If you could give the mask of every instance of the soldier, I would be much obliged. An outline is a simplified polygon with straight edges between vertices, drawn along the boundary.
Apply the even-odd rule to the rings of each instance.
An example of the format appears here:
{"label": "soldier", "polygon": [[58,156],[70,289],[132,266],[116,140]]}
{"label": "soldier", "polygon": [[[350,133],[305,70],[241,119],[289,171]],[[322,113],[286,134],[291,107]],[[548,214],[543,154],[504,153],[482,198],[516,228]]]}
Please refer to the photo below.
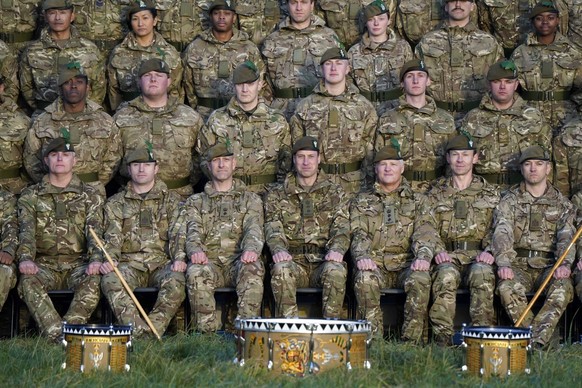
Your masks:
{"label": "soldier", "polygon": [[367,99],[359,94],[357,88],[346,79],[350,69],[349,63],[345,50],[341,48],[332,48],[327,50],[320,60],[323,71],[323,80],[316,87],[313,94],[302,100],[290,122],[292,142],[294,142],[304,136],[311,136],[318,139],[321,159],[320,168],[327,173],[332,181],[341,185],[348,195],[352,196],[367,185],[367,177],[371,177],[371,164],[374,135],[377,119],[375,108]]}
{"label": "soldier", "polygon": [[[526,293],[535,291],[547,276],[556,259],[564,253],[574,234],[575,209],[571,202],[561,194],[548,182],[547,178],[551,170],[549,151],[539,146],[532,146],[523,151],[519,160],[524,180],[520,185],[512,187],[508,193],[502,198],[495,212],[494,221],[494,229],[491,250],[496,260],[499,282],[497,288],[503,307],[511,319],[515,323],[526,309],[527,303]],[[560,317],[573,297],[573,287],[570,275],[576,252],[571,250],[561,266],[557,268],[545,293],[545,302],[536,316],[530,311],[520,325],[526,327],[532,326],[532,343],[534,347],[547,347]]]}
{"label": "soldier", "polygon": [[[101,255],[89,231],[92,227],[99,236],[102,230],[103,215],[102,213],[103,199],[92,187],[85,184],[73,173],[73,168],[77,160],[70,139],[56,138],[45,147],[44,160],[48,167],[48,173],[41,182],[25,189],[18,200],[19,244],[16,255],[21,275],[18,290],[20,298],[24,300],[43,334],[54,340],[58,340],[62,331],[62,320],[72,324],[85,324],[100,300],[100,282],[99,269],[101,265]],[[62,319],[55,309],[46,291],[64,288],[74,290],[74,297],[68,310]]]}
{"label": "soldier", "polygon": [[451,177],[442,177],[433,184],[421,206],[420,213],[417,220],[419,226],[414,234],[416,259],[434,263],[431,270],[433,303],[429,312],[429,319],[433,328],[434,339],[437,344],[447,346],[452,343],[453,325],[456,303],[456,290],[462,285],[470,289],[470,315],[473,326],[488,326],[494,324],[493,298],[495,285],[494,258],[490,251],[491,229],[494,209],[499,202],[499,190],[471,171],[478,160],[478,153],[472,138],[465,132],[448,141],[446,148],[446,157],[452,173]]}
{"label": "soldier", "polygon": [[554,179],[553,184],[563,195],[570,198],[574,201],[574,196],[582,190],[582,120],[578,118],[570,121],[563,126],[561,134],[554,138],[553,145]]}
{"label": "soldier", "polygon": [[387,7],[382,0],[376,0],[364,8],[367,31],[362,36],[361,41],[354,45],[348,52],[353,79],[361,94],[374,104],[379,116],[389,109],[395,106],[395,101],[403,94],[400,87],[398,73],[403,64],[413,59],[413,54],[409,44],[403,39],[397,36],[395,32],[389,28],[390,14]]}
{"label": "soldier", "polygon": [[105,196],[105,186],[115,175],[122,157],[121,142],[119,131],[112,118],[96,103],[87,99],[90,87],[88,77],[78,62],[72,62],[61,68],[58,80],[60,97],[48,106],[33,122],[26,137],[24,153],[24,164],[28,173],[35,183],[41,182],[46,171],[43,161],[43,147],[53,139],[61,137],[63,131],[70,132],[71,141],[76,150],[77,163],[75,163],[74,171],[80,180],[94,187],[101,195]]}
{"label": "soldier", "polygon": [[9,292],[16,285],[17,277],[17,268],[14,260],[18,244],[18,227],[16,207],[17,203],[16,197],[12,194],[4,189],[0,188],[0,242],[1,246],[0,251],[0,311],[8,297]]}
{"label": "soldier", "polygon": [[[148,316],[159,335],[163,334],[185,297],[185,275],[186,265],[183,261],[171,262],[170,255],[175,249],[171,246],[175,241],[169,234],[170,228],[174,225],[178,215],[179,195],[168,190],[165,184],[156,178],[159,169],[150,143],[147,148],[134,149],[127,157],[127,163],[131,180],[123,191],[110,198],[105,205],[105,216],[104,237],[106,249],[131,289],[144,286],[157,287],[159,291],[156,302]],[[102,276],[101,287],[119,323],[124,325],[133,324],[135,336],[146,334],[151,335],[150,329],[141,317],[135,305],[123,287],[111,264],[107,261],[100,266]]]}
{"label": "soldier", "polygon": [[399,0],[397,7],[396,21],[395,23],[399,34],[414,46],[416,46],[424,35],[431,31],[440,24],[446,15],[443,9],[444,4],[444,0]]}
{"label": "soldier", "polygon": [[322,75],[319,64],[322,56],[327,49],[337,45],[338,38],[334,31],[325,26],[325,22],[318,16],[313,14],[314,0],[287,0],[289,11],[289,16],[279,23],[278,28],[264,40],[261,52],[265,59],[270,79],[274,87],[274,99],[270,107],[281,110],[289,121],[298,103],[304,98],[310,94]]}
{"label": "soldier", "polygon": [[[206,30],[188,45],[182,56],[184,64],[184,86],[189,105],[194,108],[207,120],[212,111],[227,105],[229,101],[235,94],[232,79],[232,73],[235,67],[248,59],[257,65],[261,74],[265,74],[265,67],[257,47],[249,38],[247,34],[234,27],[237,17],[232,0],[215,0],[209,8],[209,12],[212,22],[212,27]],[[265,98],[268,93],[265,89],[268,84],[264,84],[262,94]]]}
{"label": "soldier", "polygon": [[[198,157],[194,149],[203,123],[202,119],[198,113],[186,105],[179,103],[176,97],[168,95],[168,89],[171,82],[170,73],[170,67],[163,60],[154,58],[143,61],[138,72],[140,88],[142,95],[131,101],[114,115],[114,120],[120,129],[122,141],[123,155],[128,155],[130,151],[141,147],[147,139],[157,151],[157,160],[160,166],[159,177],[170,190],[175,190],[185,198],[193,192],[192,186],[198,182],[200,175]],[[129,178],[128,174],[127,163],[123,160],[119,171],[122,176]]]}
{"label": "soldier", "polygon": [[521,182],[522,178],[518,161],[521,152],[532,145],[539,144],[551,150],[551,129],[538,109],[528,106],[525,102],[516,92],[519,85],[518,74],[515,64],[510,60],[504,59],[491,66],[487,74],[487,79],[489,86],[489,91],[482,99],[480,106],[470,111],[462,121],[461,128],[471,134],[479,144],[479,160],[475,166],[475,172],[482,176],[490,183],[499,185],[500,189],[505,190],[511,185]]}
{"label": "soldier", "polygon": [[542,1],[535,6],[530,15],[535,32],[529,34],[525,43],[516,48],[511,57],[519,71],[519,78],[521,86],[521,96],[531,105],[539,109],[548,123],[552,128],[554,137],[559,134],[563,125],[572,119],[578,117],[577,108],[579,102],[582,86],[582,52],[578,51],[567,38],[558,31],[560,16],[558,9],[549,1]]}
{"label": "soldier", "polygon": [[112,50],[107,67],[109,104],[112,110],[117,110],[123,101],[130,101],[140,95],[138,70],[143,61],[153,58],[161,59],[169,66],[172,82],[169,89],[171,95],[182,102],[184,93],[181,85],[183,69],[179,52],[171,45],[154,29],[158,22],[157,11],[152,0],[140,0],[127,11],[127,22],[131,29],[122,42]]}
{"label": "soldier", "polygon": [[238,16],[239,29],[249,35],[251,41],[259,47],[264,40],[277,26],[281,19],[281,11],[279,5],[279,1],[275,0],[240,0],[236,2],[236,12]]}
{"label": "soldier", "polygon": [[208,15],[208,8],[212,2],[211,0],[156,0],[156,7],[158,11],[158,20],[157,29],[167,42],[174,46],[178,52],[182,52],[190,42],[206,29],[210,27],[210,21]]}
{"label": "soldier", "polygon": [[28,179],[24,171],[23,164],[23,151],[26,133],[30,124],[30,120],[27,115],[21,111],[13,100],[4,96],[4,79],[0,75],[0,188],[9,191],[17,196],[28,183]]}
{"label": "soldier", "polygon": [[445,10],[449,16],[440,27],[426,34],[416,47],[415,52],[418,58],[424,60],[429,72],[431,80],[429,91],[438,106],[454,114],[455,120],[460,120],[469,110],[478,106],[481,99],[487,90],[485,79],[489,66],[503,57],[503,52],[499,44],[494,37],[487,33],[478,29],[471,20],[471,13],[475,8],[474,0],[445,0]]}
{"label": "soldier", "polygon": [[348,207],[348,198],[341,186],[332,182],[324,172],[319,170],[321,159],[319,143],[315,137],[306,136],[297,140],[293,147],[293,161],[296,171],[288,174],[284,183],[268,193],[265,202],[265,234],[266,242],[272,254],[273,263],[271,267],[271,285],[275,302],[275,316],[288,318],[297,317],[296,288],[301,287],[322,287],[323,318],[340,318],[346,290],[347,266],[343,259],[350,243]]}
{"label": "soldier", "polygon": [[73,61],[79,62],[91,83],[89,98],[99,104],[103,102],[106,90],[106,84],[104,64],[104,57],[94,43],[81,37],[75,26],[71,24],[76,18],[71,0],[44,0],[42,7],[48,26],[41,31],[40,39],[29,44],[23,52],[20,62],[20,88],[23,96],[30,109],[42,110],[58,98],[58,71],[64,65]]}
{"label": "soldier", "polygon": [[383,316],[380,306],[380,289],[397,287],[406,290],[406,301],[404,307],[404,322],[402,332],[402,339],[420,343],[426,311],[416,306],[428,306],[428,293],[423,291],[430,288],[431,281],[428,271],[412,271],[410,268],[413,258],[411,250],[413,229],[419,200],[402,174],[405,168],[398,142],[394,140],[375,153],[374,166],[376,181],[371,191],[359,194],[350,204],[350,229],[352,233],[351,255],[355,264],[354,289],[358,306],[358,318],[370,321],[374,332],[381,337],[383,333]]}
{"label": "soldier", "polygon": [[17,1],[6,1],[0,4],[0,39],[7,43],[15,53],[20,54],[22,50],[27,44],[35,39],[35,32],[37,25],[39,0],[19,0]]}
{"label": "soldier", "polygon": [[[567,18],[568,22],[567,36],[574,45],[580,50],[582,50],[582,2],[575,0],[564,0],[566,10],[568,14]],[[566,18],[565,13],[562,19]],[[562,34],[564,31],[562,28]],[[559,3],[555,4],[558,5]]]}
{"label": "soldier", "polygon": [[211,181],[205,184],[204,192],[190,196],[181,210],[178,224],[180,241],[178,246],[182,247],[175,260],[188,262],[187,278],[187,290],[193,316],[194,327],[201,332],[211,332],[220,329],[220,323],[217,319],[214,292],[216,287],[235,286],[238,298],[238,317],[245,318],[259,317],[263,294],[264,265],[260,255],[264,245],[262,201],[258,195],[247,191],[245,185],[239,180],[232,178],[237,163],[233,153],[224,143],[219,143],[208,149],[206,155]]}
{"label": "soldier", "polygon": [[451,114],[436,106],[434,99],[426,94],[427,86],[431,83],[428,72],[423,61],[415,59],[405,63],[400,70],[400,83],[405,95],[399,98],[397,107],[384,113],[379,120],[376,135],[374,148],[378,150],[390,144],[392,138],[397,139],[401,146],[401,152],[406,167],[403,174],[416,192],[425,192],[429,182],[443,175],[446,167],[445,148],[447,141],[456,134],[454,120]]}
{"label": "soldier", "polygon": [[19,84],[17,76],[17,56],[7,44],[0,40],[0,77],[3,81],[4,89],[3,98],[8,98],[16,102],[19,94]]}
{"label": "soldier", "polygon": [[235,156],[240,163],[234,173],[235,178],[242,180],[250,191],[262,193],[276,181],[282,182],[291,165],[291,145],[289,125],[282,114],[278,111],[271,108],[259,99],[259,94],[263,81],[256,65],[248,60],[233,71],[233,79],[236,95],[230,101],[226,107],[220,108],[212,113],[208,120],[207,125],[201,132],[198,151],[200,155],[211,146],[219,142],[231,144]]}
{"label": "soldier", "polygon": [[75,21],[75,25],[82,37],[90,40],[95,43],[104,55],[106,60],[113,48],[122,41],[127,32],[127,28],[125,24],[123,15],[125,6],[131,4],[135,0],[101,0],[99,1],[79,1],[75,2],[75,12],[76,16]]}

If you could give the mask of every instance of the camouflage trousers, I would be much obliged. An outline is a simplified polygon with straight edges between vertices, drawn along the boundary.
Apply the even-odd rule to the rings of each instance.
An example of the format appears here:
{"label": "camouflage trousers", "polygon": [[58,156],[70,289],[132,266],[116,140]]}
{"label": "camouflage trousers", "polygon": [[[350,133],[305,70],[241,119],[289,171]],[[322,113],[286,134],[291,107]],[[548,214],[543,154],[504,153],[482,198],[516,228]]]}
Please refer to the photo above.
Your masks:
{"label": "camouflage trousers", "polygon": [[302,260],[293,260],[271,264],[271,285],[275,302],[275,316],[289,318],[298,317],[298,309],[296,299],[296,288],[315,287],[322,287],[322,291],[323,318],[340,318],[346,289],[347,271],[345,262],[340,263],[331,261],[309,262]]}
{"label": "camouflage trousers", "polygon": [[371,322],[374,335],[383,336],[383,314],[380,307],[381,289],[388,288],[404,288],[406,292],[406,299],[404,307],[404,321],[402,335],[403,339],[420,342],[422,337],[424,321],[428,306],[430,294],[430,277],[428,272],[415,272],[407,268],[395,271],[389,271],[379,266],[375,271],[357,271],[354,278],[354,289],[358,306],[358,318],[367,320]]}
{"label": "camouflage trousers", "polygon": [[[41,333],[53,338],[58,338],[62,331],[62,321],[73,324],[85,324],[98,304],[100,297],[100,275],[89,275],[85,273],[87,266],[84,262],[70,268],[62,268],[56,269],[37,263],[38,271],[35,275],[21,275],[18,290],[20,298],[25,301],[28,308],[38,325]],[[62,319],[55,309],[47,290],[74,289],[74,296],[67,312]]]}
{"label": "camouflage trousers", "polygon": [[[545,292],[545,302],[535,318],[530,310],[520,326],[525,327],[532,326],[532,341],[545,345],[549,342],[561,316],[569,303],[573,300],[574,290],[571,278],[559,279],[552,278]],[[536,291],[547,276],[551,268],[538,269],[523,265],[521,266],[511,266],[515,277],[510,280],[500,280],[497,289],[502,305],[512,321],[516,322],[525,310],[528,304],[526,293]]]}
{"label": "camouflage trousers", "polygon": [[238,313],[237,318],[250,318],[259,317],[263,298],[265,267],[260,258],[252,263],[245,264],[238,260],[231,266],[222,266],[211,262],[205,265],[197,264],[189,264],[186,275],[187,290],[193,317],[192,318],[196,330],[200,332],[211,332],[220,329],[220,323],[217,318],[216,311],[216,304],[214,296],[214,289],[221,287],[236,287]]}
{"label": "camouflage trousers", "polygon": [[7,299],[10,291],[16,284],[17,279],[16,272],[17,272],[15,264],[8,265],[4,264],[0,264],[0,312],[3,306]]}
{"label": "camouflage trousers", "polygon": [[429,318],[435,336],[451,337],[454,333],[453,326],[456,304],[456,290],[462,285],[468,288],[470,292],[470,305],[469,309],[472,325],[477,326],[489,326],[494,324],[494,314],[493,299],[495,287],[495,274],[492,266],[484,263],[475,263],[463,265],[456,261],[439,264],[432,270],[432,285],[433,303],[429,312]]}
{"label": "camouflage trousers", "polygon": [[[157,287],[159,291],[155,304],[148,316],[157,332],[161,335],[165,332],[171,320],[175,315],[185,298],[185,274],[171,270],[171,263],[152,271],[142,270],[132,267],[131,263],[122,262],[118,264],[118,269],[132,290],[138,287]],[[134,335],[150,334],[151,330],[144,319],[140,315],[138,309],[125,289],[114,271],[102,276],[101,283],[101,289],[113,311],[118,322],[123,325],[133,324],[134,329]]]}

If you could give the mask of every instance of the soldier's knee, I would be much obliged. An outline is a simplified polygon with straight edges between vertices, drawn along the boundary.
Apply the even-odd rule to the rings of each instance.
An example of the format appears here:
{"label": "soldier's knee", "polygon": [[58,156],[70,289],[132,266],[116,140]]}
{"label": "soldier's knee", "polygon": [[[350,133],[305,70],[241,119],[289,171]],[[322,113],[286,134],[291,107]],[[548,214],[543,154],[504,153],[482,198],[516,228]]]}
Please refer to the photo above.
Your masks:
{"label": "soldier's knee", "polygon": [[437,283],[447,285],[453,285],[459,283],[461,278],[460,273],[453,265],[449,263],[445,263],[437,266],[436,270],[434,283]]}
{"label": "soldier's knee", "polygon": [[492,266],[487,264],[481,263],[476,263],[472,265],[469,275],[469,280],[470,286],[479,286],[483,284],[495,284],[495,276],[494,271]]}
{"label": "soldier's knee", "polygon": [[412,271],[405,281],[405,290],[408,292],[409,289],[424,289],[429,290],[431,283],[431,278],[429,272],[425,271]]}
{"label": "soldier's knee", "polygon": [[271,269],[271,274],[273,278],[278,277],[283,278],[287,278],[292,276],[293,272],[293,266],[292,262],[288,261],[290,262],[284,262],[274,263]]}

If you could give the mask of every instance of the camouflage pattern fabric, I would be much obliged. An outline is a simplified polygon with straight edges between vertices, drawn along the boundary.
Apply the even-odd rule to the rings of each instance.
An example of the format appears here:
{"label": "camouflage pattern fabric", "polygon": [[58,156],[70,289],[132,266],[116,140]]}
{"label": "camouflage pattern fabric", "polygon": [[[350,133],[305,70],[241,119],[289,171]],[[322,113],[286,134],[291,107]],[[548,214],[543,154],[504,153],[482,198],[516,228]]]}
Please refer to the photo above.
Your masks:
{"label": "camouflage pattern fabric", "polygon": [[23,151],[25,139],[30,123],[30,119],[23,113],[13,101],[8,99],[0,100],[0,187],[14,194],[18,195],[28,183],[28,179],[23,172]]}
{"label": "camouflage pattern fabric", "polygon": [[126,13],[129,6],[135,4],[135,1],[129,0],[104,0],[96,1],[72,0],[74,8],[75,16],[74,24],[77,28],[81,36],[94,42],[104,54],[105,59],[108,57],[111,50],[116,45],[124,38],[128,31],[128,27],[126,23]]}
{"label": "camouflage pattern fabric", "polygon": [[442,21],[445,14],[443,0],[398,0],[396,19],[396,26],[400,35],[406,39],[414,46],[420,41],[423,36],[434,29]]}
{"label": "camouflage pattern fabric", "polygon": [[259,46],[270,33],[274,31],[281,19],[281,12],[278,0],[248,0],[240,1],[236,1],[236,12],[240,30],[248,34],[252,42]]}
{"label": "camouflage pattern fabric", "polygon": [[155,0],[159,21],[156,27],[159,33],[180,52],[203,31],[210,27],[210,22],[208,14],[208,9],[212,2],[211,0]]}
{"label": "camouflage pattern fabric", "polygon": [[0,77],[2,77],[4,86],[4,92],[2,97],[12,99],[10,100],[16,101],[19,93],[19,84],[17,70],[18,65],[17,62],[17,56],[9,46],[4,42],[0,40]]}
{"label": "camouflage pattern fabric", "polygon": [[554,185],[561,193],[567,197],[571,197],[582,190],[582,121],[579,119],[574,119],[565,124],[560,135],[554,138],[553,145],[554,177]]}
{"label": "camouflage pattern fabric", "polygon": [[12,1],[6,1],[0,4],[0,39],[7,43],[15,52],[19,52],[31,41],[35,39],[35,30],[37,26],[37,21],[40,9],[38,0],[16,0]]}
{"label": "camouflage pattern fabric", "polygon": [[[582,1],[578,0],[563,0],[568,14],[567,20],[568,20],[567,36],[574,45],[580,50],[582,50],[582,19],[580,16],[582,13]],[[562,11],[560,15],[562,25],[565,15]],[[565,30],[561,28],[563,34]]]}
{"label": "camouflage pattern fabric", "polygon": [[[15,258],[18,244],[18,237],[17,204],[17,200],[14,195],[7,191],[0,189],[0,251],[9,255]],[[15,262],[11,264],[0,264],[0,311],[6,302],[10,290],[16,285],[17,275],[17,270]]]}

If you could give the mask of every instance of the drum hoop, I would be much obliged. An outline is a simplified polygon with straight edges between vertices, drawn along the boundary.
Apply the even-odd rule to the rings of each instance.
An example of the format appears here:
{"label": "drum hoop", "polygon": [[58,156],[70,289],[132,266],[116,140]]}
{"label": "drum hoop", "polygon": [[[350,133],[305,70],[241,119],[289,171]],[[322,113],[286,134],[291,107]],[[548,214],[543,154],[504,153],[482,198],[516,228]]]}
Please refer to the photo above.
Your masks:
{"label": "drum hoop", "polygon": [[69,324],[65,323],[63,326],[63,334],[83,335],[88,336],[130,336],[133,329],[131,325],[111,325],[89,324],[85,325],[81,324]]}
{"label": "drum hoop", "polygon": [[531,329],[527,328],[513,327],[475,326],[477,327],[466,327],[461,331],[461,335],[464,337],[479,339],[496,340],[514,340],[531,339]]}
{"label": "drum hoop", "polygon": [[235,322],[235,328],[239,330],[262,332],[275,332],[302,333],[309,334],[313,333],[322,334],[331,333],[335,334],[350,333],[354,334],[363,333],[367,333],[371,331],[371,324],[367,321],[332,320],[314,319],[281,319],[240,319]]}

